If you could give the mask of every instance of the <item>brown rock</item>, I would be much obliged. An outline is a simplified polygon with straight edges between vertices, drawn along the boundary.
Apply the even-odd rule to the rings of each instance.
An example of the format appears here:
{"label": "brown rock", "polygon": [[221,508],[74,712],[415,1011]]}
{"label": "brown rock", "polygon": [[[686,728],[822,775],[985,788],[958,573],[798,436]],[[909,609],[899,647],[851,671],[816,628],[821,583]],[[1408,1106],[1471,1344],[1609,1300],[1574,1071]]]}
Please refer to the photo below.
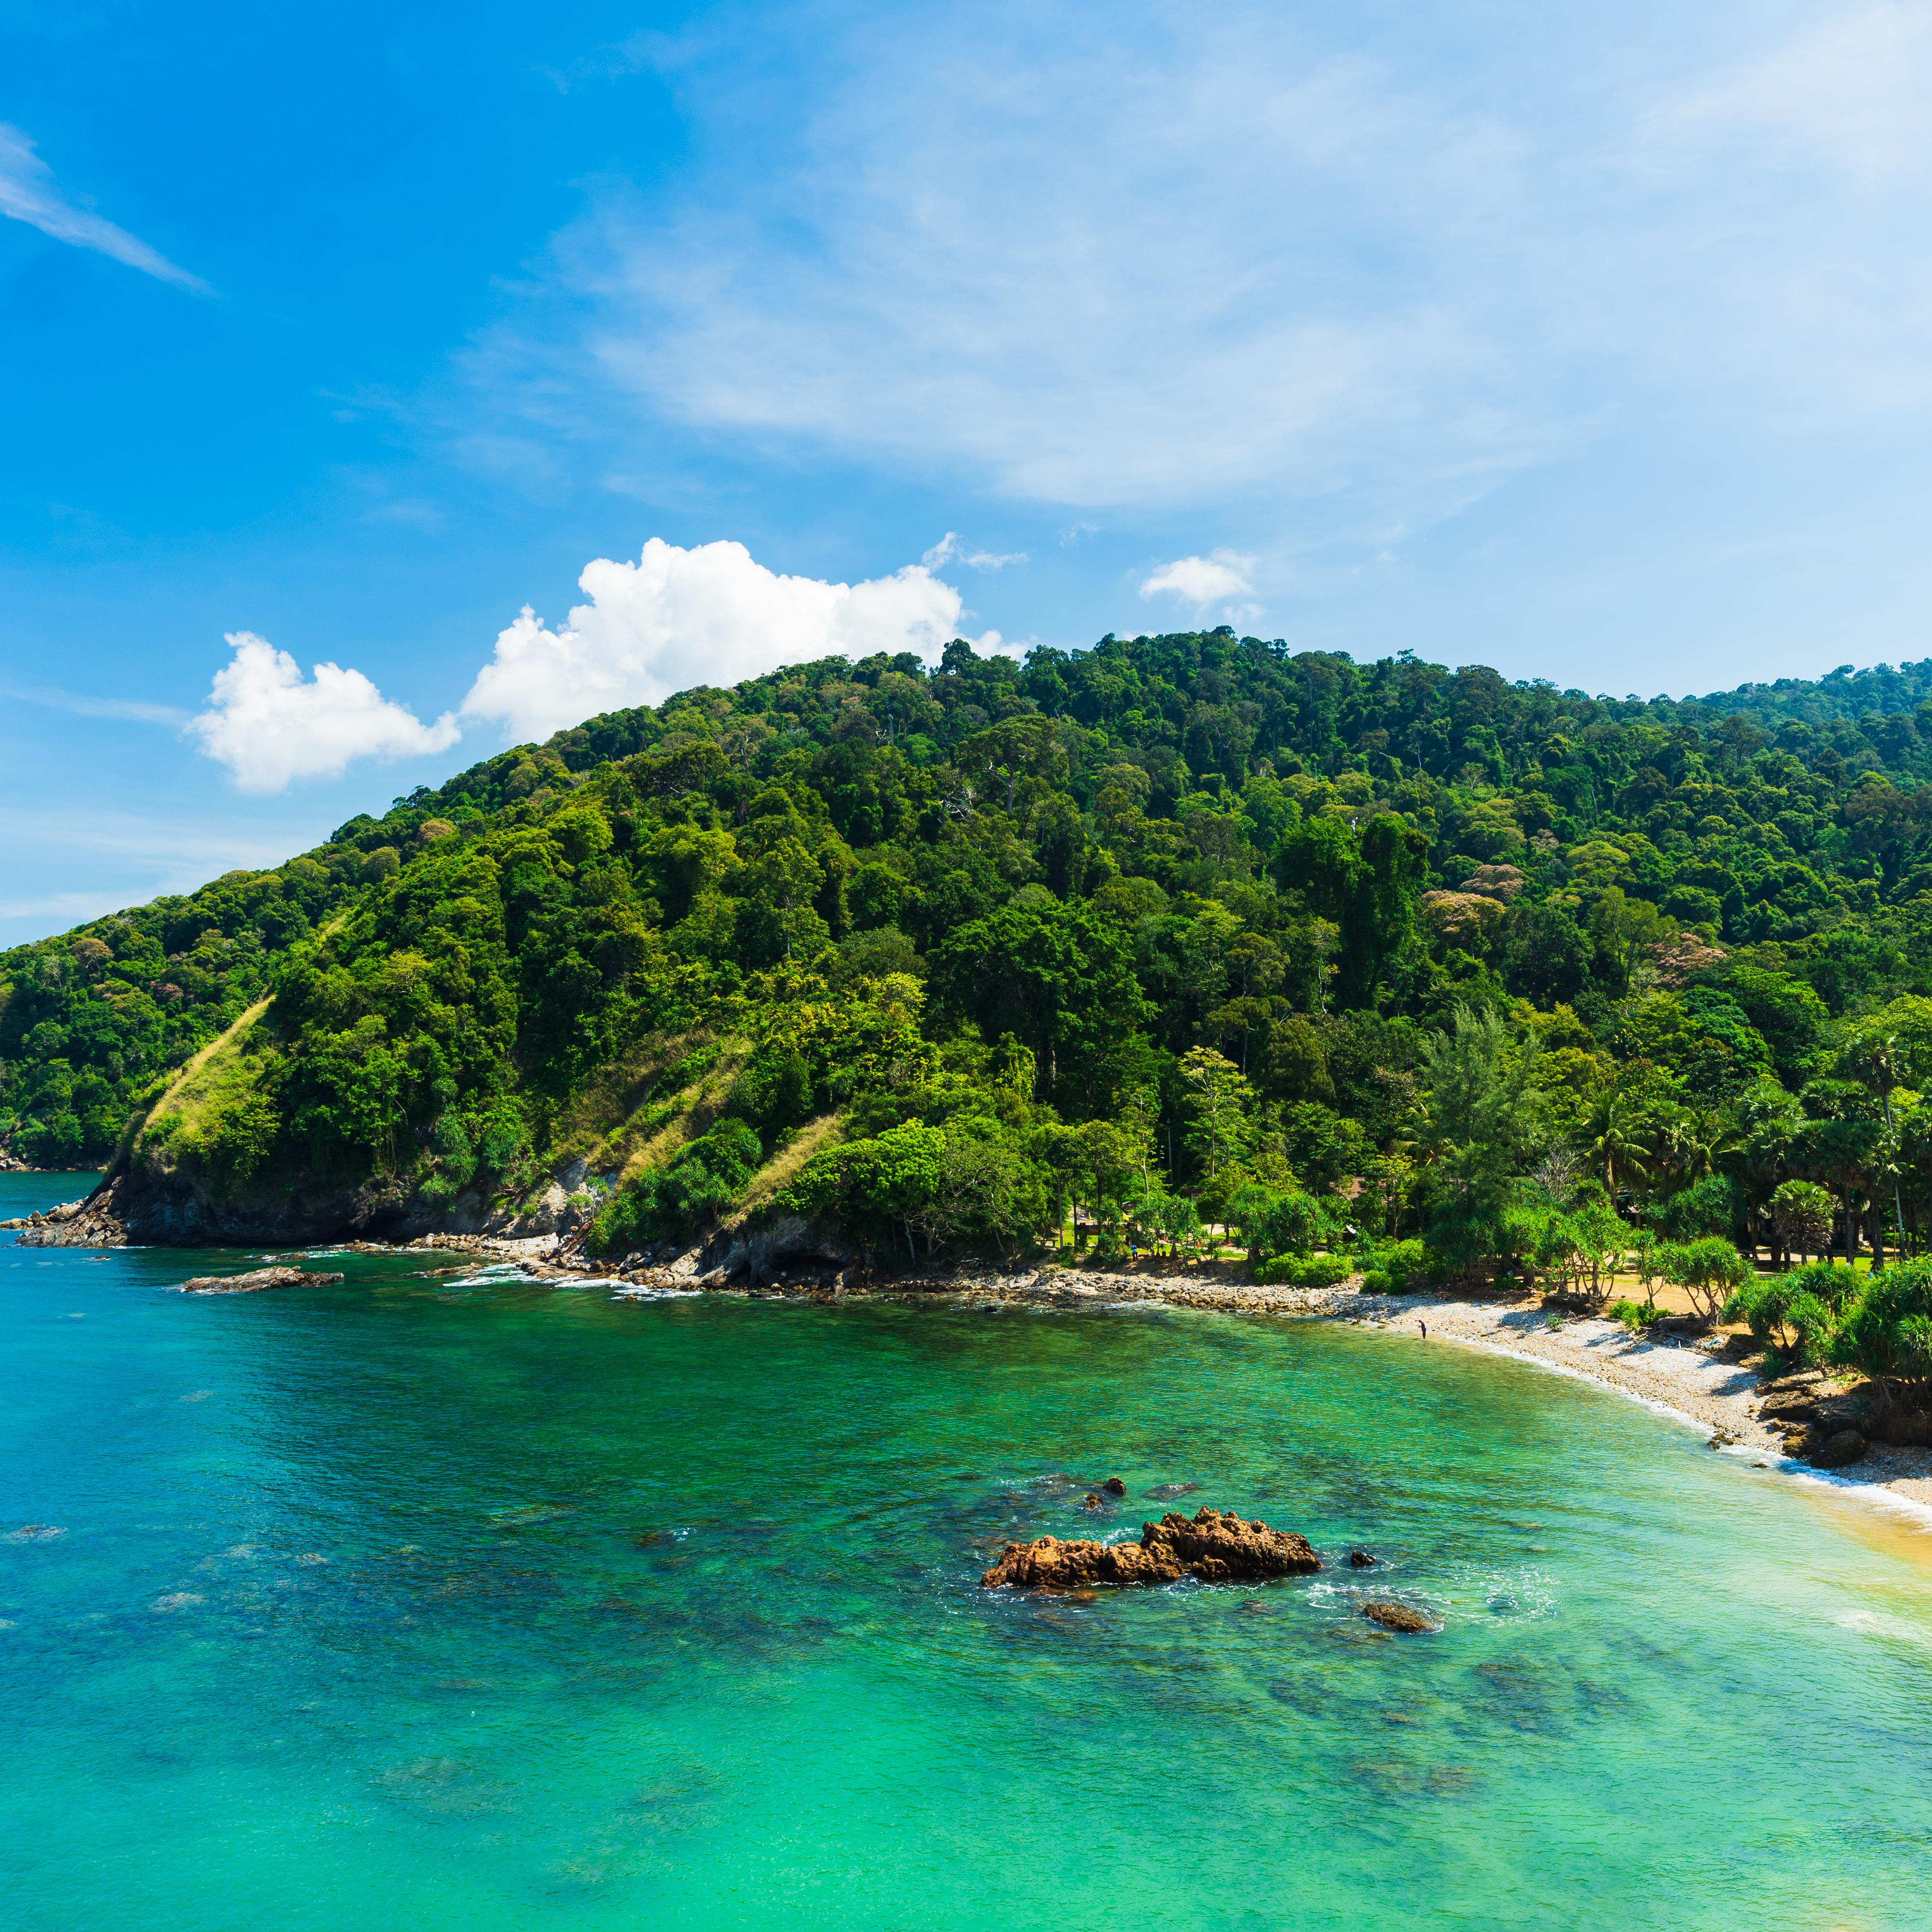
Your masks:
{"label": "brown rock", "polygon": [[1433,1633],[1441,1628],[1432,1618],[1406,1604],[1391,1600],[1376,1600],[1363,1605],[1361,1616],[1387,1630],[1404,1633]]}
{"label": "brown rock", "polygon": [[1062,1541],[1048,1535],[1028,1544],[1007,1544],[999,1562],[982,1575],[982,1587],[1069,1589],[1095,1585],[1178,1581],[1183,1572],[1178,1563],[1150,1555],[1140,1544],[1108,1545],[1094,1540]]}
{"label": "brown rock", "polygon": [[1811,1451],[1809,1459],[1813,1466],[1827,1470],[1844,1467],[1864,1459],[1869,1448],[1865,1437],[1856,1430],[1844,1429],[1832,1436]]}
{"label": "brown rock", "polygon": [[191,1294],[236,1294],[289,1287],[314,1287],[336,1283],[345,1279],[341,1274],[308,1272],[279,1265],[229,1276],[196,1277],[182,1282],[182,1292]]}
{"label": "brown rock", "polygon": [[1351,1568],[1359,1569],[1376,1566],[1380,1560],[1365,1550],[1358,1549],[1350,1552],[1348,1560]]}
{"label": "brown rock", "polygon": [[999,1562],[982,1575],[984,1587],[1067,1588],[1090,1585],[1169,1582],[1189,1574],[1214,1582],[1256,1581],[1319,1570],[1321,1562],[1304,1538],[1272,1529],[1262,1521],[1244,1521],[1234,1514],[1204,1507],[1192,1520],[1170,1511],[1157,1523],[1144,1523],[1139,1544],[1059,1540],[1049,1536],[1028,1544],[1007,1544]]}
{"label": "brown rock", "polygon": [[1106,1494],[1117,1498],[1125,1498],[1126,1490],[1124,1480],[1114,1476],[1106,1480],[1102,1487]]}
{"label": "brown rock", "polygon": [[1142,1540],[1144,1546],[1168,1552],[1183,1568],[1209,1582],[1262,1580],[1286,1575],[1312,1574],[1322,1568],[1319,1558],[1306,1540],[1298,1534],[1273,1530],[1261,1520],[1245,1522],[1234,1513],[1204,1506],[1191,1520],[1178,1512],[1166,1512],[1159,1524],[1144,1524]]}
{"label": "brown rock", "polygon": [[[1884,1420],[1883,1439],[1898,1446],[1932,1446],[1932,1415],[1919,1411],[1895,1411]],[[1876,1424],[1872,1432],[1876,1436],[1879,1432]]]}

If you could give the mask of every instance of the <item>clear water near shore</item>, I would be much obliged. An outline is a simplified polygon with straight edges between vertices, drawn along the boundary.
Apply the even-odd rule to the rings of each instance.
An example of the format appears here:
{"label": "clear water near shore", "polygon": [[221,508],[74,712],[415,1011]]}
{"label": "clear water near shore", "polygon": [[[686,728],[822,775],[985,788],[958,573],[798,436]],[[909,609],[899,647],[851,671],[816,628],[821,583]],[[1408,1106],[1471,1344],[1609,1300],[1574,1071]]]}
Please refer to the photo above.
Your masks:
{"label": "clear water near shore", "polygon": [[[1932,1570],[1844,1529],[1842,1508],[1708,1450],[1696,1436],[1604,1393],[1497,1358],[1351,1328],[1184,1314],[1057,1316],[688,1299],[619,1304],[597,1287],[545,1291],[493,1272],[424,1280],[408,1259],[341,1256],[338,1287],[202,1300],[168,1288],[254,1256],[0,1249],[5,1382],[0,1419],[0,1678],[8,1766],[0,1803],[0,1894],[22,1932],[226,1928],[1042,1926],[1895,1928],[1932,1926]],[[1130,1494],[1106,1531],[1207,1499],[1305,1532],[1331,1559],[1364,1543],[1390,1560],[1372,1585],[1346,1569],[1255,1590],[1198,1587],[1055,1603],[980,1591],[978,1570],[1004,1538],[1093,1533],[1084,1484],[1118,1472]],[[1446,1627],[1431,1638],[1378,1636],[1354,1611],[1372,1590],[1434,1607]],[[57,1178],[0,1175],[0,1210],[61,1198]],[[1168,1505],[1143,1492],[1190,1480],[1200,1492]]]}

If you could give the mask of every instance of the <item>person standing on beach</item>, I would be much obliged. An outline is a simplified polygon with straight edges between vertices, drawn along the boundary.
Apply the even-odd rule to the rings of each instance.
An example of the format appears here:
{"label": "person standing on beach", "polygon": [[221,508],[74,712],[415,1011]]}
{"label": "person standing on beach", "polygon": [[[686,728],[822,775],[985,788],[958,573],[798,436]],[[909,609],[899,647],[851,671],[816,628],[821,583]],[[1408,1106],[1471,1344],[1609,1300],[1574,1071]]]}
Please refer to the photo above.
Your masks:
{"label": "person standing on beach", "polygon": [[1426,1322],[1419,1322],[1418,1324],[1422,1338],[1426,1339],[1427,1332]]}

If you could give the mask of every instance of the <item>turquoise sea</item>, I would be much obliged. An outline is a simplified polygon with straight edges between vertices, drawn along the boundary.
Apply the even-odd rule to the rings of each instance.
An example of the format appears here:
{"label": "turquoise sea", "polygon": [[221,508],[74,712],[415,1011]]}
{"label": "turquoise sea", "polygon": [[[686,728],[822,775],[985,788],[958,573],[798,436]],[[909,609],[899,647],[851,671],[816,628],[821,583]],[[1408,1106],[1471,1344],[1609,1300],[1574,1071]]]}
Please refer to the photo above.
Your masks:
{"label": "turquoise sea", "polygon": [[[343,1256],[338,1287],[189,1299],[170,1286],[254,1256],[20,1250],[3,1236],[0,1448],[0,1898],[19,1932],[395,1928],[944,1927],[1932,1928],[1932,1537],[1707,1448],[1696,1433],[1612,1396],[1510,1362],[1384,1333],[1174,1313],[1070,1316],[685,1299],[620,1304],[596,1286],[542,1290],[495,1270],[426,1280],[402,1260]],[[1130,1495],[1105,1528],[1137,1527],[1161,1484],[1304,1532],[1332,1559],[1363,1544],[1389,1560],[1372,1586],[1343,1568],[1259,1588],[1177,1588],[1076,1604],[980,1591],[977,1574],[1004,1538],[1090,1533],[1086,1483],[1118,1473]],[[1432,1637],[1378,1636],[1354,1610],[1391,1589],[1445,1619]],[[60,1177],[0,1176],[0,1209],[17,1214],[74,1192]]]}

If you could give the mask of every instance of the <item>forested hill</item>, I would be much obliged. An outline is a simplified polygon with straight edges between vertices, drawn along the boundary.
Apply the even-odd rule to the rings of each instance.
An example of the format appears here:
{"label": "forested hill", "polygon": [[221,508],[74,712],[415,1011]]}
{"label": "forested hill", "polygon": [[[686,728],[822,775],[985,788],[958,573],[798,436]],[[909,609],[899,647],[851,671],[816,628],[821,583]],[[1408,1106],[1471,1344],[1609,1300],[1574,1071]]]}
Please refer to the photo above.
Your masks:
{"label": "forested hill", "polygon": [[[350,822],[314,852],[0,955],[0,1130],[13,1156],[42,1166],[105,1160],[197,1049],[228,1036],[128,1144],[208,1199],[329,1184],[420,1217],[464,1198],[507,1212],[568,1157],[596,1204],[621,1181],[636,1232],[728,1211],[802,1132],[824,1209],[855,1216],[860,1148],[910,1148],[906,1132],[971,1140],[1021,1202],[1044,1201],[1077,1129],[1116,1164],[1110,1186],[1221,1201],[1244,1181],[1321,1191],[1372,1180],[1409,1225],[1469,1191],[1437,1076],[1456,1014],[1526,1082],[1516,1168],[1574,1160],[1652,1201],[1720,1176],[1740,1216],[1791,1174],[1816,1174],[1860,1212],[1890,1160],[1916,1200],[1916,1089],[1932,1082],[1932,661],[1682,701],[1608,699],[1397,658],[1363,665],[1216,631],[984,658],[956,642],[930,674],[914,656],[826,661],[599,718]],[[709,1066],[732,1080],[692,1110]],[[1868,1051],[1874,1026],[1893,1044],[1876,1076]]]}

